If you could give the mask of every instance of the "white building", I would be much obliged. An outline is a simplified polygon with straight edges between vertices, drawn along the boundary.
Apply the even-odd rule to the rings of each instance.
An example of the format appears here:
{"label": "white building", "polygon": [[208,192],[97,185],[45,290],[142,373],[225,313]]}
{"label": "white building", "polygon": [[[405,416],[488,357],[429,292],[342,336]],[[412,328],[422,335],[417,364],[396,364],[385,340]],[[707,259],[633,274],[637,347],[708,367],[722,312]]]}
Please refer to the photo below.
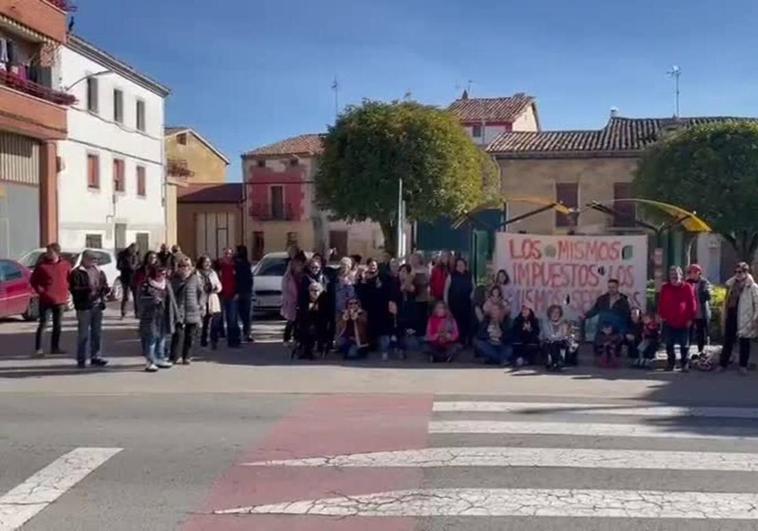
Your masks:
{"label": "white building", "polygon": [[169,89],[78,37],[70,35],[67,45],[60,47],[60,84],[79,100],[68,111],[68,139],[58,142],[59,168],[59,241],[63,248],[98,247],[108,249],[121,249],[136,240],[142,250],[152,249],[165,240],[166,222],[165,200],[164,105]]}

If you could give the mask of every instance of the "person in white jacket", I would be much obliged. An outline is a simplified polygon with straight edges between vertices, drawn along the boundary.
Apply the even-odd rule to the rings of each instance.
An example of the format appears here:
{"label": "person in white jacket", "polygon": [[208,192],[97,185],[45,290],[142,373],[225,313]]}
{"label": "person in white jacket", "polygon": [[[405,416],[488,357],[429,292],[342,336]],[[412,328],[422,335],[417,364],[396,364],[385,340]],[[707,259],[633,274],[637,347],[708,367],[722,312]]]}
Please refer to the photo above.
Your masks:
{"label": "person in white jacket", "polygon": [[197,271],[200,276],[201,282],[205,296],[205,300],[203,306],[202,325],[200,342],[202,347],[208,346],[208,337],[210,331],[210,339],[212,350],[217,348],[221,314],[221,305],[219,294],[222,289],[222,285],[216,271],[213,270],[211,258],[206,255],[203,255],[198,258],[196,266]]}
{"label": "person in white jacket", "polygon": [[750,273],[750,268],[747,263],[741,262],[736,266],[735,275],[726,282],[727,290],[722,315],[724,334],[724,342],[720,359],[719,373],[728,367],[734,343],[739,343],[739,372],[746,376],[752,340],[758,338],[758,286]]}

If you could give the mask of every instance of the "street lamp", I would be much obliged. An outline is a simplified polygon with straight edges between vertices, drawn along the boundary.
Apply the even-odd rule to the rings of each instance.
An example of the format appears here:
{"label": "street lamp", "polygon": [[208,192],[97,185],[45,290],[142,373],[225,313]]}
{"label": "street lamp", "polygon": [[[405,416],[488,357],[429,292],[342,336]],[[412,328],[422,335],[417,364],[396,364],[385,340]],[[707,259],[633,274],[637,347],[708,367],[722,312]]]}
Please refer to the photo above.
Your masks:
{"label": "street lamp", "polygon": [[63,90],[64,92],[68,92],[74,87],[80,83],[84,81],[92,78],[99,77],[105,75],[115,73],[111,70],[105,70],[91,74],[86,75],[77,80],[73,83],[67,87],[64,87]]}

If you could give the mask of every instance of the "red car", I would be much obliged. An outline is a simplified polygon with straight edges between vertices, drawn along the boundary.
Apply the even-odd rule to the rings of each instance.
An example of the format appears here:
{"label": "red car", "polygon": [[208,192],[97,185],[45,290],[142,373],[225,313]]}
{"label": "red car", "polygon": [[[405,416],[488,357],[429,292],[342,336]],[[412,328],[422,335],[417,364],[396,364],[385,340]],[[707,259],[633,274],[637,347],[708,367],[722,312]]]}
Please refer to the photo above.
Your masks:
{"label": "red car", "polygon": [[35,320],[38,316],[38,298],[30,284],[31,270],[15,261],[6,259],[0,259],[0,317],[6,317],[20,315],[26,320]]}

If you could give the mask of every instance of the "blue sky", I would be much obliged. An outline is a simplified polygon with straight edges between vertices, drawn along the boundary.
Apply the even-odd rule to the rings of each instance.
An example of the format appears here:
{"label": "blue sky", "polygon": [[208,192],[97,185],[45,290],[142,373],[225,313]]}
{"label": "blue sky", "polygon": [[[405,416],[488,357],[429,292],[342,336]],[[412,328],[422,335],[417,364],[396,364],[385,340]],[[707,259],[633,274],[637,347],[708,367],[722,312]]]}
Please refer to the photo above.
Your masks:
{"label": "blue sky", "polygon": [[452,102],[471,79],[473,96],[500,96],[522,91],[537,97],[543,129],[596,128],[605,124],[610,107],[617,106],[623,116],[670,116],[673,112],[673,82],[665,74],[673,63],[682,66],[682,115],[758,115],[758,32],[754,31],[758,4],[752,0],[571,0],[486,0],[77,0],[76,30],[80,35],[171,87],[173,92],[167,103],[167,123],[193,126],[231,158],[229,177],[239,179],[239,154],[249,149],[300,133],[323,131],[334,118],[334,94],[330,87],[335,74],[340,82],[340,107],[367,98],[386,100],[402,98],[407,91],[418,101],[442,106]]}

